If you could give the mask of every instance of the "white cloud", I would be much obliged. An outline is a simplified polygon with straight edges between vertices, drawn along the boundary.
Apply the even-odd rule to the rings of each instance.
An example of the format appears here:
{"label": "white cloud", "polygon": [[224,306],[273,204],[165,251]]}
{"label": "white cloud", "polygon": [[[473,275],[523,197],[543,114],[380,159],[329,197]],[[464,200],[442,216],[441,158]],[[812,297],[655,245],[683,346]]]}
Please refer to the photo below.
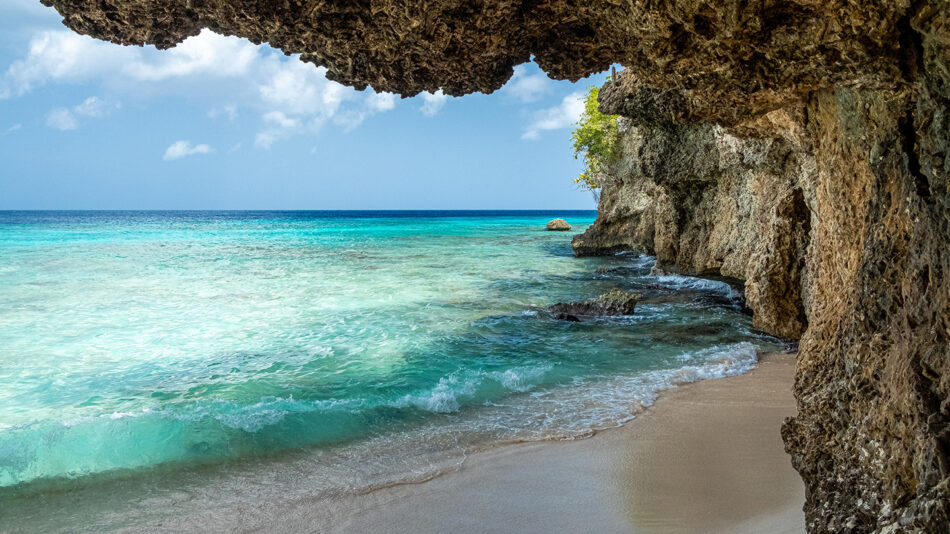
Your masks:
{"label": "white cloud", "polygon": [[30,42],[26,58],[16,61],[8,68],[0,82],[0,98],[7,98],[24,94],[36,87],[49,82],[80,82],[121,71],[124,64],[135,62],[139,55],[137,50],[126,47],[111,46],[102,42],[64,30],[39,32]]}
{"label": "white cloud", "polygon": [[543,73],[531,74],[527,74],[528,64],[523,64],[516,67],[513,77],[507,83],[501,91],[516,98],[523,102],[531,102],[537,100],[552,90],[553,85],[552,81]]}
{"label": "white cloud", "polygon": [[17,123],[12,125],[6,129],[5,133],[8,134],[18,131],[22,128],[22,124],[21,123]]}
{"label": "white cloud", "polygon": [[119,103],[94,96],[88,98],[83,102],[75,107],[73,110],[77,115],[93,118],[98,118],[105,117],[121,107]]}
{"label": "white cloud", "polygon": [[215,119],[219,117],[227,117],[229,122],[233,122],[239,117],[237,104],[228,104],[223,106],[213,108],[207,112],[207,116],[212,119]]}
{"label": "white cloud", "polygon": [[577,91],[563,98],[559,105],[537,112],[534,119],[526,128],[521,139],[538,139],[542,131],[560,129],[573,126],[579,119],[584,110],[583,95]]}
{"label": "white cloud", "polygon": [[[225,37],[206,30],[169,50],[157,51],[150,47],[124,47],[79,35],[67,30],[45,30],[36,33],[30,41],[25,56],[0,73],[0,99],[17,97],[49,83],[78,84],[98,83],[110,94],[128,94],[130,99],[146,100],[154,95],[166,94],[209,103],[209,118],[225,117],[230,121],[237,120],[239,107],[253,110],[261,119],[255,145],[267,148],[276,140],[318,131],[328,121],[347,130],[355,128],[368,117],[395,108],[395,94],[370,92],[365,98],[354,90],[327,79],[326,70],[236,37]],[[52,123],[77,128],[84,117],[103,116],[116,108],[95,107],[107,103],[94,101],[82,109],[57,109]],[[437,113],[445,96],[439,93],[424,98],[423,111],[429,115]],[[273,112],[280,112],[285,119],[296,122],[293,128],[274,121]]]}
{"label": "white cloud", "polygon": [[107,116],[120,107],[119,102],[108,101],[94,96],[88,98],[78,105],[71,109],[63,108],[55,108],[48,113],[46,119],[46,124],[51,128],[61,130],[76,130],[79,126],[79,117],[94,118],[101,118]]}
{"label": "white cloud", "polygon": [[48,113],[46,119],[47,126],[51,128],[64,131],[77,129],[79,124],[78,120],[70,110],[65,108],[55,108]]}
{"label": "white cloud", "polygon": [[192,145],[189,141],[181,140],[175,142],[167,148],[164,154],[163,159],[167,161],[176,160],[185,157],[198,154],[207,154],[213,152],[213,150],[209,145],[205,144]]}
{"label": "white cloud", "polygon": [[339,113],[334,117],[333,122],[343,128],[344,132],[349,132],[351,131],[361,124],[367,115],[365,112],[349,109],[351,110],[345,110]]}
{"label": "white cloud", "polygon": [[426,116],[431,117],[437,114],[445,104],[448,97],[444,94],[441,89],[434,93],[422,93],[423,104],[420,108],[421,112]]}
{"label": "white cloud", "polygon": [[296,128],[300,126],[300,121],[286,116],[283,112],[277,111],[273,111],[263,115],[262,118],[265,123],[268,123],[284,129],[291,128]]}
{"label": "white cloud", "polygon": [[257,47],[248,41],[219,35],[205,29],[197,36],[192,37],[159,55],[156,61],[146,61],[142,58],[126,66],[126,73],[134,79],[146,81],[157,81],[193,75],[207,75],[227,77],[241,76],[247,73],[259,56]]}
{"label": "white cloud", "polygon": [[268,106],[286,113],[307,115],[314,114],[332,116],[343,100],[347,90],[341,85],[325,79],[326,68],[317,68],[299,61],[279,62],[268,65],[266,70],[271,71],[267,82],[258,87],[263,102]]}
{"label": "white cloud", "polygon": [[388,92],[377,93],[370,90],[367,99],[368,105],[373,111],[382,112],[392,110],[396,104],[396,95]]}
{"label": "white cloud", "polygon": [[290,117],[280,111],[272,111],[262,115],[263,128],[257,135],[255,139],[255,145],[261,148],[270,148],[273,143],[280,139],[294,135],[304,126],[300,119]]}

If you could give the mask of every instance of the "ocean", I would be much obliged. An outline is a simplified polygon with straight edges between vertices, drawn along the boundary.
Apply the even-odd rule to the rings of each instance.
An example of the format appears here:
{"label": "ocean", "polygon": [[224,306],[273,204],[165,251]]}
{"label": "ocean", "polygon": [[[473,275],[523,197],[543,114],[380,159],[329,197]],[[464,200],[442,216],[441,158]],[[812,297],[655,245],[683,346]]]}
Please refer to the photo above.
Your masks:
{"label": "ocean", "polygon": [[[578,438],[627,421],[674,384],[741,373],[754,367],[758,354],[780,348],[779,341],[754,331],[736,290],[725,282],[678,276],[650,276],[653,258],[632,253],[600,258],[573,258],[570,239],[594,221],[595,211],[521,211],[517,212],[0,212],[0,510],[0,530],[115,529],[185,511],[196,495],[214,494],[225,509],[296,493],[307,497],[362,491],[398,482],[422,480],[457,467],[470,452],[516,441]],[[592,298],[616,287],[643,293],[635,315],[576,322],[559,321],[545,310],[554,303]],[[575,227],[571,232],[545,232],[546,221],[561,216]]]}

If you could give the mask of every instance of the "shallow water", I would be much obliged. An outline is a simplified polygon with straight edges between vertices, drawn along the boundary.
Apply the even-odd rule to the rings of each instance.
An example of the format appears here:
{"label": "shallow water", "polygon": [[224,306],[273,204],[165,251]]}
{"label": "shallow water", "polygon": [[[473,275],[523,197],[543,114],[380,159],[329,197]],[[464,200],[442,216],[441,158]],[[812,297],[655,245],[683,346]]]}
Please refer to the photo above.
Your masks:
{"label": "shallow water", "polygon": [[[740,373],[754,366],[758,352],[778,348],[774,340],[754,332],[726,283],[674,276],[649,277],[652,259],[631,254],[605,258],[573,258],[569,239],[593,221],[594,212],[413,213],[239,212],[56,213],[0,212],[0,405],[0,506],[67,488],[88,488],[89,500],[107,484],[149,494],[169,506],[181,506],[177,491],[201,492],[201,480],[237,469],[236,477],[279,477],[280,467],[293,466],[300,494],[354,490],[425,476],[451,466],[472,449],[504,441],[574,437],[627,420],[661,390],[679,382]],[[633,316],[572,323],[555,320],[544,309],[555,302],[592,298],[614,287],[639,290],[646,298]],[[575,232],[545,232],[543,225],[554,216],[567,218]],[[118,511],[112,520],[96,512],[96,528],[110,528],[130,520]],[[230,498],[259,500],[268,492],[250,491],[243,482]]]}

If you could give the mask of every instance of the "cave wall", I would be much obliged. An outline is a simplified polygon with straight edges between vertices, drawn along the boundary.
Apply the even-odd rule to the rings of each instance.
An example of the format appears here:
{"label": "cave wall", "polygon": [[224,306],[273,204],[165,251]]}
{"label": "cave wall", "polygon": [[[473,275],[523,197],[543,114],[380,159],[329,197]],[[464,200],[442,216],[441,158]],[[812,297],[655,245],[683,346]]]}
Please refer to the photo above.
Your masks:
{"label": "cave wall", "polygon": [[800,412],[782,428],[787,449],[807,485],[806,521],[810,532],[950,532],[950,244],[950,164],[947,160],[950,26],[943,11],[923,8],[904,23],[902,74],[890,87],[837,87],[811,91],[798,103],[724,127],[717,123],[658,120],[670,97],[621,80],[602,89],[601,111],[623,113],[619,159],[607,167],[597,222],[573,242],[578,255],[607,254],[620,250],[637,250],[656,255],[660,269],[700,275],[722,275],[745,279],[747,299],[758,328],[783,337],[801,338],[795,390]]}
{"label": "cave wall", "polygon": [[809,260],[814,274],[808,332],[802,338],[796,388],[801,413],[782,430],[788,449],[809,490],[808,518],[817,530],[844,531],[885,530],[935,532],[950,531],[950,343],[950,253],[950,194],[946,164],[948,95],[947,46],[950,35],[945,14],[923,9],[906,27],[909,53],[904,66],[907,83],[893,90],[838,89],[818,92],[808,100],[809,128],[816,140],[818,224]]}

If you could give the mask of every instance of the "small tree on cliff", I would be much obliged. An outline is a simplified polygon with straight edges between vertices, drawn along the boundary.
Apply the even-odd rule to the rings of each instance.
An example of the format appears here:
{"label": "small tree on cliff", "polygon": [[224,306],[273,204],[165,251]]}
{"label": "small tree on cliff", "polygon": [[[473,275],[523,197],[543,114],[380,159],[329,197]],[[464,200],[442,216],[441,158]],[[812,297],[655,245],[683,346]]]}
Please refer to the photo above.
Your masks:
{"label": "small tree on cliff", "polygon": [[616,158],[616,148],[618,136],[617,115],[607,115],[599,112],[597,99],[600,88],[595,86],[590,86],[584,101],[584,110],[571,137],[573,143],[575,159],[582,153],[586,169],[574,181],[584,188],[593,190],[601,187],[607,164]]}

